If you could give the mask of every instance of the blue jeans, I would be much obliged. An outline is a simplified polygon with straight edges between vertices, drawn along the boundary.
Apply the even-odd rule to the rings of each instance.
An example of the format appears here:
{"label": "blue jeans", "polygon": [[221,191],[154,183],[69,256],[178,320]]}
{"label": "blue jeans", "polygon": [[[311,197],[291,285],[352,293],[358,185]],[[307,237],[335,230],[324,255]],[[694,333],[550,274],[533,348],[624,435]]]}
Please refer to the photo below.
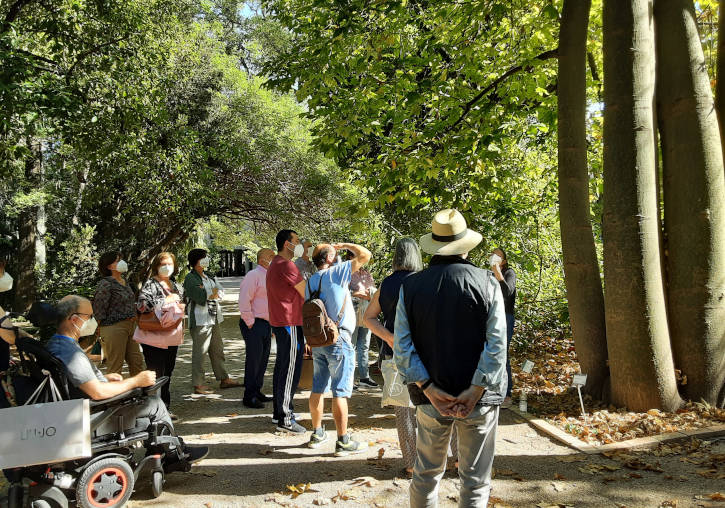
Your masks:
{"label": "blue jeans", "polygon": [[343,332],[335,344],[323,347],[314,348],[312,352],[314,367],[312,393],[321,394],[331,391],[333,397],[350,397],[352,393],[354,369],[354,352],[347,332]]}
{"label": "blue jeans", "polygon": [[510,360],[510,347],[515,321],[514,314],[506,314],[507,332],[507,357],[506,367],[508,384],[507,385],[506,396],[510,398],[512,391],[512,374]]}
{"label": "blue jeans", "polygon": [[371,331],[367,328],[358,326],[352,336],[352,342],[355,346],[357,366],[356,371],[358,379],[365,379],[369,378],[369,370],[368,366],[369,358],[369,350]]}

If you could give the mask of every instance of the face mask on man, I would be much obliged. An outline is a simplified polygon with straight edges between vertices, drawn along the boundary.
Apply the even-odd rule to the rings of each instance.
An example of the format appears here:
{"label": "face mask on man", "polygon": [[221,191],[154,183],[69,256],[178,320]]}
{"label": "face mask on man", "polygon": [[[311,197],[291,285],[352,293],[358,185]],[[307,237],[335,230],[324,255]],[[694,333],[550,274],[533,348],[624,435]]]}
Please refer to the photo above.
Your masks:
{"label": "face mask on man", "polygon": [[205,257],[200,260],[199,259],[199,264],[202,268],[207,269],[210,264],[210,259],[207,257]]}
{"label": "face mask on man", "polygon": [[307,250],[307,255],[308,257],[312,257],[313,256],[314,248],[315,247],[309,246]]}
{"label": "face mask on man", "polygon": [[298,245],[294,245],[293,253],[293,257],[302,257],[304,253],[304,246],[301,244],[296,244]]}
{"label": "face mask on man", "polygon": [[80,337],[84,337],[93,335],[98,327],[97,322],[94,316],[91,316],[90,319],[86,320],[80,328],[74,323],[73,323],[75,327],[78,331]]}
{"label": "face mask on man", "polygon": [[496,265],[500,265],[503,260],[500,256],[496,254],[492,254],[489,259],[489,265],[492,266]]}
{"label": "face mask on man", "polygon": [[161,265],[158,270],[159,275],[164,277],[168,277],[172,275],[173,271],[173,266],[171,265]]}
{"label": "face mask on man", "polygon": [[128,270],[128,266],[125,260],[119,260],[116,265],[116,270],[120,273],[126,273]]}
{"label": "face mask on man", "polygon": [[13,279],[7,272],[3,272],[5,273],[0,277],[0,292],[2,292],[9,291],[13,286]]}

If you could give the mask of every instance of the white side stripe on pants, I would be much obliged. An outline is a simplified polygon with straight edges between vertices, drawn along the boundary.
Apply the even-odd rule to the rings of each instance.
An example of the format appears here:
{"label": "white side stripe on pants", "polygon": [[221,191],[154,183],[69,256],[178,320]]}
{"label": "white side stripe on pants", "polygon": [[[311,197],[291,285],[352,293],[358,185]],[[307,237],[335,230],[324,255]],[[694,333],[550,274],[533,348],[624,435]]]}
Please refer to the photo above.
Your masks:
{"label": "white side stripe on pants", "polygon": [[289,326],[290,346],[290,352],[287,375],[285,385],[282,412],[284,416],[284,426],[290,426],[292,422],[292,414],[289,409],[290,401],[294,394],[292,392],[292,384],[294,376],[296,362],[297,348],[297,326]]}

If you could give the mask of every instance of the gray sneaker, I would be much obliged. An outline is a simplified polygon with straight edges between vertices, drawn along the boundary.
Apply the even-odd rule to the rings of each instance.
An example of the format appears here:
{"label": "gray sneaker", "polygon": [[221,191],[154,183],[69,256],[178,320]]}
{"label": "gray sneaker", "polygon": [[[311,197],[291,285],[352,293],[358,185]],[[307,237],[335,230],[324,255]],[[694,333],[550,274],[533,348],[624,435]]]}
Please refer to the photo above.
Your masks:
{"label": "gray sneaker", "polygon": [[294,434],[303,434],[307,432],[307,429],[306,429],[295,421],[292,421],[290,425],[286,426],[281,422],[277,425],[276,430],[278,431],[282,431]]}
{"label": "gray sneaker", "polygon": [[330,440],[329,436],[326,432],[324,427],[322,427],[322,434],[320,435],[313,431],[308,444],[308,447],[314,449],[321,447],[322,445],[326,443]]}
{"label": "gray sneaker", "polygon": [[368,449],[368,442],[361,442],[349,439],[347,443],[343,443],[339,438],[336,442],[335,451],[334,456],[340,457],[360,453]]}

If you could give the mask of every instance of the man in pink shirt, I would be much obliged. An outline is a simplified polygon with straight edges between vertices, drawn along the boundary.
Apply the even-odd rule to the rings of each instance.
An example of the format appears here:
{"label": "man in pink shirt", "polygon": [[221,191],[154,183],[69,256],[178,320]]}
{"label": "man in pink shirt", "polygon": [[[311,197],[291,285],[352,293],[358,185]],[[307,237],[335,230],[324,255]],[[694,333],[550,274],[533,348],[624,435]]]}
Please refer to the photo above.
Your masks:
{"label": "man in pink shirt", "polygon": [[257,254],[257,267],[248,273],[241,282],[238,301],[240,313],[239,326],[246,345],[244,385],[245,389],[243,400],[244,406],[258,409],[264,407],[264,403],[272,399],[261,392],[263,380],[269,358],[271,343],[271,329],[269,321],[269,315],[266,284],[267,269],[274,255],[272,249],[261,249]]}

